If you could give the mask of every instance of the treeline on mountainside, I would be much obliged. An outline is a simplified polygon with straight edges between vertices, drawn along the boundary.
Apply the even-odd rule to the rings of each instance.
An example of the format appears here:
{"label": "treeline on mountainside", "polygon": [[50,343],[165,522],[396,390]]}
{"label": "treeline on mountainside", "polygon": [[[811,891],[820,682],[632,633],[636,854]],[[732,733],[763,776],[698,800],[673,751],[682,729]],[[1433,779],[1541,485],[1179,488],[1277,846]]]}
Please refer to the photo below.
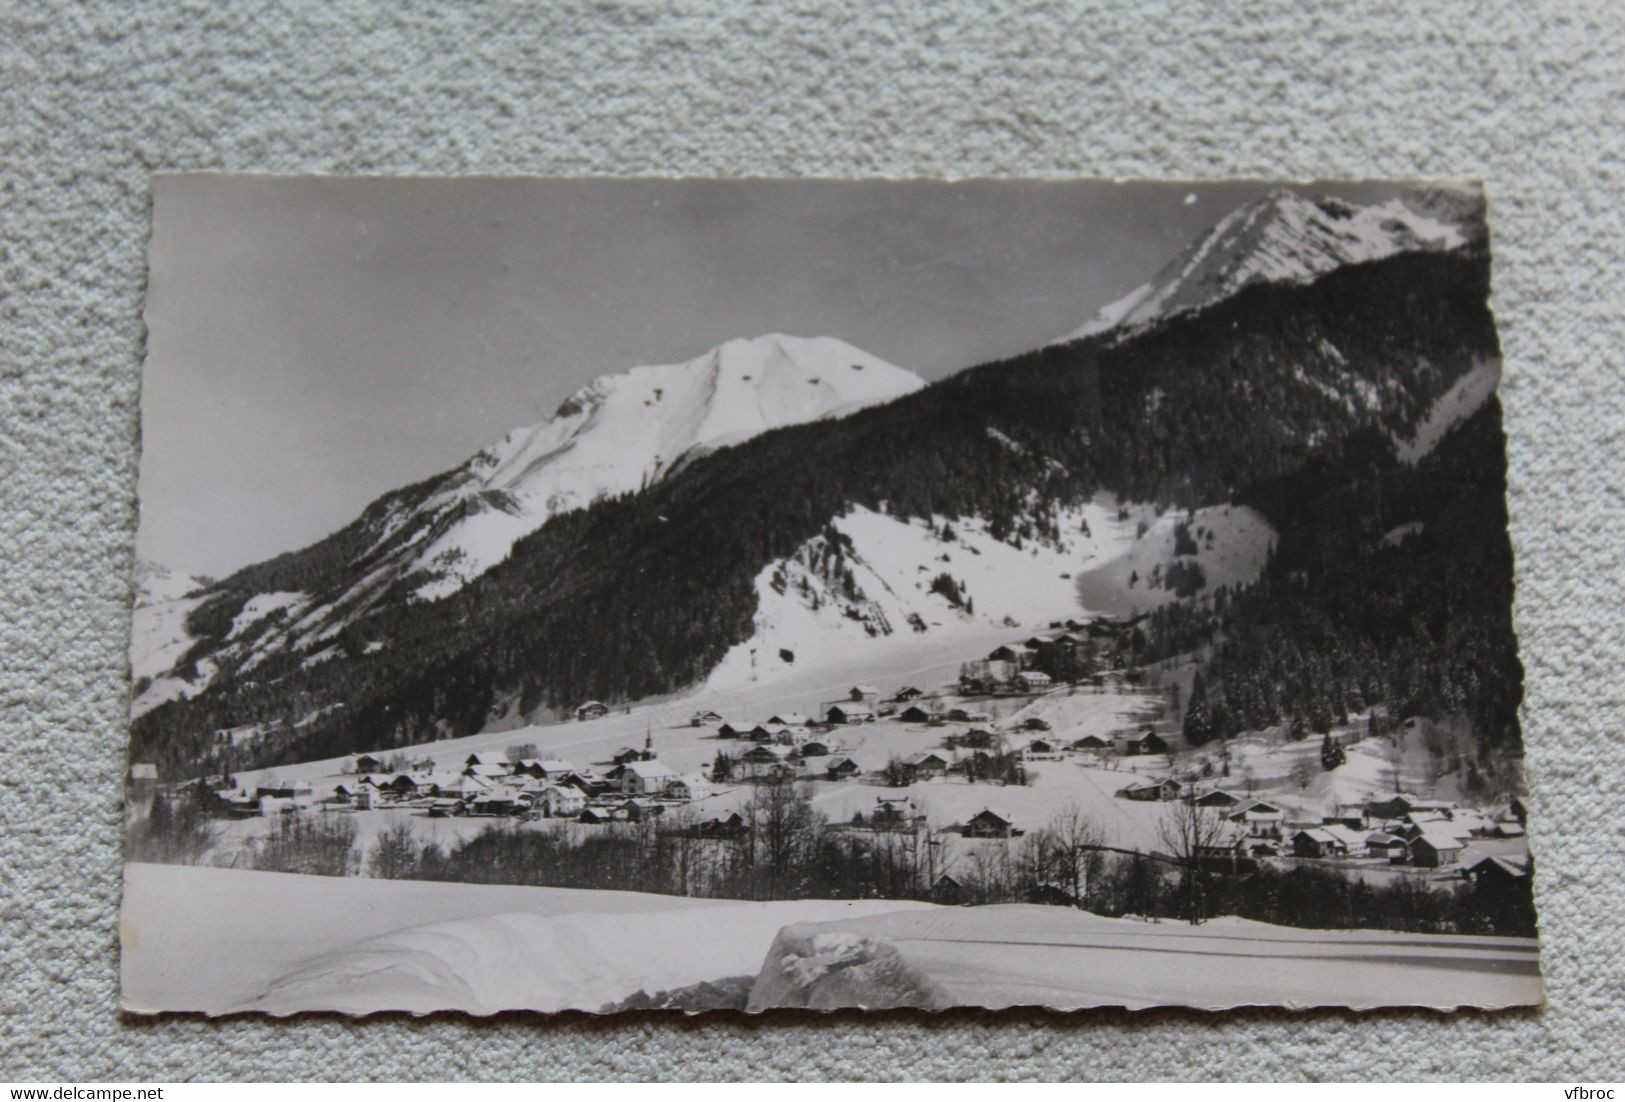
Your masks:
{"label": "treeline on mountainside", "polygon": [[[1104,489],[1181,507],[1223,500],[1299,469],[1319,452],[1310,440],[1337,441],[1367,426],[1405,434],[1476,357],[1495,353],[1486,299],[1487,257],[1460,252],[1406,255],[1342,270],[1307,286],[1257,285],[1201,313],[1181,317],[1117,344],[1091,338],[980,367],[840,421],[788,427],[703,457],[656,486],[556,518],[517,544],[508,560],[443,601],[413,602],[406,582],[349,633],[352,640],[385,642],[375,654],[351,644],[346,658],[300,668],[301,655],[280,655],[243,674],[224,667],[206,692],[154,708],[134,724],[134,751],[169,774],[293,761],[472,733],[500,699],[561,710],[587,699],[623,701],[671,691],[704,678],[731,646],[749,637],[756,601],[753,579],[771,561],[787,557],[855,504],[900,517],[979,516],[1011,542],[1055,537],[1056,511]],[[212,731],[249,724],[265,726],[265,734],[228,753],[215,748]],[[292,586],[306,571],[295,554],[254,584]],[[342,555],[324,540],[321,564],[307,564],[319,592]],[[1355,397],[1373,388],[1383,396],[1379,410],[1366,410]]]}
{"label": "treeline on mountainside", "polygon": [[1258,489],[1243,499],[1267,515],[1280,536],[1261,578],[1253,584],[1216,594],[1210,605],[1180,604],[1158,609],[1146,622],[1148,662],[1207,647],[1185,708],[1184,735],[1193,745],[1280,723],[1302,738],[1348,722],[1350,714],[1380,707],[1389,722],[1412,716],[1467,717],[1477,738],[1480,760],[1466,764],[1467,788],[1484,791],[1505,754],[1521,753],[1518,713],[1523,677],[1512,624],[1513,560],[1506,524],[1504,439],[1499,402],[1492,397],[1413,468],[1396,460],[1389,442],[1363,434],[1348,439],[1335,455]]}

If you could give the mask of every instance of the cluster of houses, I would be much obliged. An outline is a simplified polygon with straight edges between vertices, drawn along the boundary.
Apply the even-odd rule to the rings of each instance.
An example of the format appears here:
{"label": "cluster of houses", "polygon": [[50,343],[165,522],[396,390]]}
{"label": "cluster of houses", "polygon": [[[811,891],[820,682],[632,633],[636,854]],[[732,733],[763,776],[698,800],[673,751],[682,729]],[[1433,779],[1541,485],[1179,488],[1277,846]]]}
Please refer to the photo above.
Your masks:
{"label": "cluster of houses", "polygon": [[[898,831],[911,832],[924,826],[927,817],[907,795],[884,795],[877,797],[875,805],[866,816],[861,810],[853,814],[849,827],[854,828],[865,828],[878,831]],[[1000,810],[985,807],[956,828],[964,837],[1005,839],[1023,836],[1024,832],[1016,827],[1014,818]]]}
{"label": "cluster of houses", "polygon": [[1500,818],[1493,819],[1476,809],[1458,807],[1452,802],[1391,794],[1369,800],[1358,808],[1340,809],[1315,821],[1289,820],[1285,809],[1277,804],[1217,789],[1181,794],[1176,780],[1154,782],[1158,795],[1138,798],[1188,799],[1199,806],[1214,808],[1223,816],[1222,828],[1207,848],[1207,856],[1214,858],[1249,858],[1283,856],[1324,860],[1368,860],[1426,868],[1458,867],[1468,842],[1476,838],[1509,838],[1523,835],[1519,806],[1510,807]]}
{"label": "cluster of houses", "polygon": [[427,757],[393,769],[382,755],[360,754],[345,763],[344,779],[327,791],[318,791],[310,782],[214,790],[215,805],[225,813],[241,816],[267,816],[326,805],[365,810],[391,806],[423,808],[431,816],[509,816],[579,820],[584,823],[637,822],[663,814],[667,808],[711,795],[711,781],[699,773],[683,774],[660,761],[647,740],[643,750],[627,747],[618,750],[605,771],[579,767],[559,758],[510,758],[505,754],[475,751],[448,770]]}
{"label": "cluster of houses", "polygon": [[960,688],[965,695],[1034,693],[1045,691],[1058,681],[1075,681],[1116,664],[1116,654],[1134,627],[1130,622],[1102,618],[1085,622],[1072,619],[1050,622],[1048,630],[998,646],[982,659],[966,663],[961,671]]}

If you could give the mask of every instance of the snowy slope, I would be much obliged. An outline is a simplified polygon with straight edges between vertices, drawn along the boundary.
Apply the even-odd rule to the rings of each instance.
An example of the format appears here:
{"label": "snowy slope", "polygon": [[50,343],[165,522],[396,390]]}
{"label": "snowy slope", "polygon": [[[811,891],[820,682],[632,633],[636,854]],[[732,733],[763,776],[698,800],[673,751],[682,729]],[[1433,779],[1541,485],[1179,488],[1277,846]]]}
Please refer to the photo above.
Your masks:
{"label": "snowy slope", "polygon": [[[983,635],[990,628],[1032,625],[1080,613],[1073,574],[1112,560],[1133,546],[1134,519],[1119,521],[1116,501],[1104,494],[1093,502],[1058,514],[1060,538],[1055,544],[1028,539],[1022,546],[992,537],[985,522],[972,518],[903,521],[857,506],[831,523],[839,539],[817,536],[788,558],[769,565],[756,578],[758,605],[752,638],[732,648],[710,677],[707,688],[718,692],[753,680],[783,677],[793,669],[837,664],[867,653],[879,661],[892,650],[917,646],[921,638]],[[952,578],[961,596],[957,606],[931,586],[941,573]],[[953,531],[950,539],[942,536],[945,524]],[[974,643],[966,655],[977,656]]]}
{"label": "snowy slope", "polygon": [[[246,673],[274,655],[290,651],[316,660],[347,625],[355,623],[405,583],[414,600],[442,599],[503,560],[516,542],[554,516],[655,482],[699,455],[781,426],[837,417],[908,394],[924,385],[919,377],[839,340],[771,335],[729,342],[685,363],[641,367],[595,380],[567,400],[550,420],[514,431],[446,475],[416,499],[397,495],[363,517],[367,541],[340,585],[324,585],[320,599],[298,592],[258,593],[245,605],[218,654],[200,664],[200,676],[190,682],[164,676],[191,643],[182,629],[191,605],[170,602],[159,616],[139,616],[131,664],[154,683],[133,704],[136,715],[169,698],[202,692],[214,667],[233,662]],[[163,593],[190,588],[179,578],[163,580]]]}
{"label": "snowy slope", "polygon": [[206,588],[210,583],[208,579],[179,571],[145,560],[137,560],[134,570],[136,589],[134,603],[137,608],[145,606],[178,600],[196,591]]}
{"label": "snowy slope", "polygon": [[[1176,600],[1176,592],[1169,586],[1168,570],[1176,563],[1199,565],[1205,582],[1199,592],[1253,582],[1262,571],[1275,538],[1274,530],[1261,514],[1246,506],[1220,505],[1195,510],[1191,513],[1171,511],[1158,518],[1123,553],[1078,575],[1078,591],[1086,607],[1099,611],[1126,614],[1145,611]],[[1195,554],[1177,555],[1177,528],[1182,522],[1196,545]]]}
{"label": "snowy slope", "polygon": [[1465,225],[1478,216],[1479,192],[1442,186],[1405,194],[1382,203],[1359,206],[1334,198],[1308,198],[1286,189],[1275,189],[1261,199],[1234,210],[1155,275],[1152,280],[1098,311],[1089,322],[1052,343],[1061,343],[1115,330],[1131,331],[1176,314],[1209,306],[1256,282],[1307,282],[1345,265],[1378,260],[1405,251],[1451,249],[1467,244],[1472,235]]}

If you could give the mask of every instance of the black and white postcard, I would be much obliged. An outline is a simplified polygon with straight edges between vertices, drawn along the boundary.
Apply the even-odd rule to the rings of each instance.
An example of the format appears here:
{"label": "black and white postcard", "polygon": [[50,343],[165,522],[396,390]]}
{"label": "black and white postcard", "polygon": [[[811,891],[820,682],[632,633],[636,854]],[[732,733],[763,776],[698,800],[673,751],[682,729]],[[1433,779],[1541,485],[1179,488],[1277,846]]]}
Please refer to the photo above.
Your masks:
{"label": "black and white postcard", "polygon": [[781,1007],[1509,1007],[1541,1002],[1519,715],[1521,699],[1485,194],[1474,183],[387,179],[183,175],[155,179],[133,636],[122,1003],[133,1012],[768,1010]]}

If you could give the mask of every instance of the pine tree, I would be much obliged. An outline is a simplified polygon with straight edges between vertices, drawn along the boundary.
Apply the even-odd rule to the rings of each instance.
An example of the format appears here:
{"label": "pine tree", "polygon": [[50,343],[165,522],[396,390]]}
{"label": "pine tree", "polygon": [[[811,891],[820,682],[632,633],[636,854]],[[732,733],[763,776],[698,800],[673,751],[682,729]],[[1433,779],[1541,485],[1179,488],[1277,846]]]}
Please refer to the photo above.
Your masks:
{"label": "pine tree", "polygon": [[1209,741],[1214,735],[1212,716],[1208,706],[1206,685],[1202,674],[1199,670],[1194,677],[1189,704],[1187,706],[1183,726],[1183,735],[1187,743],[1192,746],[1199,746]]}

